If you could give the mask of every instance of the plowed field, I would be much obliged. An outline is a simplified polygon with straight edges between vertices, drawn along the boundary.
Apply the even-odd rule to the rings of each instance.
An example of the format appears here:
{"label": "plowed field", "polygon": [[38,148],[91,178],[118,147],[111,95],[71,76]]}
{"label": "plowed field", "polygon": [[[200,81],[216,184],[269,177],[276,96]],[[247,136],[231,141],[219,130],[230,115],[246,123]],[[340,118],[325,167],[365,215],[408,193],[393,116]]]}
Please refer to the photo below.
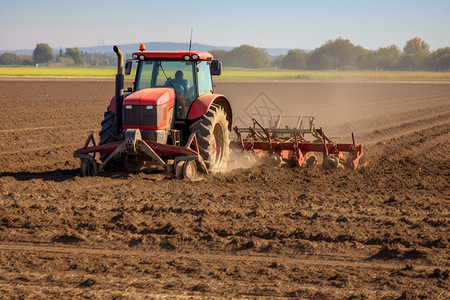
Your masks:
{"label": "plowed field", "polygon": [[104,111],[114,91],[113,80],[93,80],[0,79],[0,298],[68,298],[123,299],[158,298],[292,298],[319,299],[450,299],[450,213],[450,84],[425,83],[289,82],[218,82],[215,91],[227,95],[232,103],[236,119],[245,122],[248,118],[244,111],[262,103],[255,101],[262,91],[283,113],[312,115],[328,135],[341,135],[347,142],[353,130],[358,143],[363,143],[365,154],[358,170],[338,169],[270,167],[264,165],[205,176],[195,181],[169,179],[164,173],[113,174],[105,173],[93,178],[78,177],[79,161],[72,157],[74,151],[82,146],[89,133],[98,132]]}

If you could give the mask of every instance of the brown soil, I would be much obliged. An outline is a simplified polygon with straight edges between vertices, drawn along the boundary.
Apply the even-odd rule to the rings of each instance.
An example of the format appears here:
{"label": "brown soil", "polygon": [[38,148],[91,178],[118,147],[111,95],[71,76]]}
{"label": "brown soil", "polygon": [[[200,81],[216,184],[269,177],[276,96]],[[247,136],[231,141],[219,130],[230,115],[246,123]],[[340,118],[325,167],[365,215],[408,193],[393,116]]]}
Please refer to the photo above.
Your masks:
{"label": "brown soil", "polygon": [[327,83],[313,82],[217,83],[217,92],[228,95],[238,117],[245,121],[244,109],[262,90],[285,112],[317,116],[317,124],[332,135],[343,135],[347,141],[353,130],[358,142],[364,142],[365,157],[356,171],[344,169],[331,170],[261,166],[205,176],[198,181],[172,180],[163,173],[116,174],[106,173],[94,178],[78,177],[79,160],[72,158],[74,150],[81,147],[90,132],[97,132],[105,109],[114,91],[113,81],[25,80],[4,80],[0,82],[0,288],[0,298],[88,298],[109,299],[164,298],[264,298],[363,299],[449,299],[450,241],[449,227],[450,129],[450,84],[418,83]]}

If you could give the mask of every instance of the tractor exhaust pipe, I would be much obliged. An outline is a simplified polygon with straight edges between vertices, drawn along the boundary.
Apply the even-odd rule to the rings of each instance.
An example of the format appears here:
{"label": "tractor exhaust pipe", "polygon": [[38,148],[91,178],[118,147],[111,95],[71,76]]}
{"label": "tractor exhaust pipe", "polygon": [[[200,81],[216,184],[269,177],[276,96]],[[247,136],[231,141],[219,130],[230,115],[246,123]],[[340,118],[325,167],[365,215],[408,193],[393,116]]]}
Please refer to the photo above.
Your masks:
{"label": "tractor exhaust pipe", "polygon": [[120,134],[122,130],[122,121],[123,123],[122,116],[123,104],[124,96],[123,98],[124,88],[124,72],[123,55],[120,49],[116,46],[114,46],[113,49],[117,56],[117,72],[115,80],[115,106],[114,121],[114,125],[116,129],[118,134]]}

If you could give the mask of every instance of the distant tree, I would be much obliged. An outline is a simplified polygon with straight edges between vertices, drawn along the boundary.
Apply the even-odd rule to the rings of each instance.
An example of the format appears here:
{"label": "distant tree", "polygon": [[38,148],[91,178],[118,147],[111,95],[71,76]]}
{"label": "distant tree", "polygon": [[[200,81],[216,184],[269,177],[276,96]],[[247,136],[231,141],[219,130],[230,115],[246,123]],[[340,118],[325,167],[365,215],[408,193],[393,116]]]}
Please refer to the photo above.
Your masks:
{"label": "distant tree", "polygon": [[354,50],[354,54],[356,57],[356,65],[353,67],[356,69],[364,70],[369,68],[369,58],[371,51],[363,48],[360,46],[356,46]]}
{"label": "distant tree", "polygon": [[421,39],[417,37],[416,37],[407,41],[405,47],[404,45],[403,51],[407,54],[417,55],[424,56],[428,55],[430,51],[429,50],[429,46],[426,42]]}
{"label": "distant tree", "polygon": [[428,70],[442,72],[446,72],[450,71],[450,47],[444,47],[446,48],[442,48],[438,49],[430,54],[427,59],[426,65],[426,69]]}
{"label": "distant tree", "polygon": [[63,66],[70,66],[75,65],[75,63],[72,57],[71,57],[67,55],[64,55],[59,57],[59,64]]}
{"label": "distant tree", "polygon": [[23,58],[13,53],[9,53],[7,52],[0,55],[0,65],[21,65],[23,62]]}
{"label": "distant tree", "polygon": [[419,65],[421,64],[418,56],[411,54],[405,54],[404,52],[400,58],[398,65],[398,69],[404,71],[415,71],[420,69]]}
{"label": "distant tree", "polygon": [[62,48],[60,48],[58,54],[56,58],[56,62],[59,63],[60,63],[61,56],[62,58],[64,55]]}
{"label": "distant tree", "polygon": [[65,55],[66,55],[71,58],[72,58],[75,65],[80,65],[84,64],[84,60],[79,49],[75,48],[66,48]]}
{"label": "distant tree", "polygon": [[115,58],[111,57],[109,57],[104,55],[99,57],[100,59],[99,65],[102,66],[114,66],[117,60]]}
{"label": "distant tree", "polygon": [[226,57],[229,52],[229,51],[224,50],[220,49],[215,49],[208,52],[213,55],[214,59],[216,59],[223,62],[224,61],[226,60]]}
{"label": "distant tree", "polygon": [[33,59],[35,63],[46,63],[50,62],[53,58],[53,51],[51,47],[47,44],[43,43],[39,43],[36,47],[33,52]]}
{"label": "distant tree", "polygon": [[227,65],[234,67],[249,68],[265,68],[270,66],[271,61],[267,53],[264,49],[258,48],[253,47],[248,45],[241,45],[241,46],[234,48],[226,55],[226,59]]}
{"label": "distant tree", "polygon": [[313,50],[308,56],[307,61],[307,69],[314,70],[327,70],[334,69],[334,60],[332,56],[328,54],[324,53],[321,53],[321,51],[317,49]]}
{"label": "distant tree", "polygon": [[355,47],[349,40],[345,40],[341,38],[339,38],[334,41],[331,41],[324,46],[322,50],[332,57],[334,62],[334,68],[339,69],[347,69],[351,66],[356,66],[356,58],[353,53]]}
{"label": "distant tree", "polygon": [[[310,69],[318,69],[322,70],[331,69],[339,69],[343,70],[348,69],[355,69],[360,68],[359,64],[364,63],[366,52],[362,47],[356,47],[347,39],[338,38],[334,41],[330,40],[320,47],[315,49],[314,51],[307,56],[307,67]],[[364,69],[364,66],[360,67]]]}
{"label": "distant tree", "polygon": [[92,66],[99,66],[100,64],[100,59],[98,57],[94,56],[88,56],[86,60],[87,60],[88,64],[90,64]]}
{"label": "distant tree", "polygon": [[282,59],[281,65],[283,69],[299,70],[304,69],[305,69],[306,64],[306,60],[305,58],[307,54],[305,51],[297,49],[293,49],[288,52],[286,56]]}
{"label": "distant tree", "polygon": [[402,70],[407,70],[412,71],[417,70],[421,70],[425,69],[426,61],[427,57],[430,55],[429,46],[426,42],[419,38],[415,37],[407,41],[403,49],[404,52],[400,59],[399,64],[399,68]]}
{"label": "distant tree", "polygon": [[370,62],[369,67],[381,70],[396,70],[397,68],[401,53],[400,49],[395,45],[385,47],[381,47],[377,50],[371,54]]}
{"label": "distant tree", "polygon": [[84,59],[86,64],[93,66],[116,66],[117,60],[117,58],[114,53],[89,53],[86,52],[82,53],[83,60]]}
{"label": "distant tree", "polygon": [[271,65],[273,67],[277,69],[282,69],[282,62],[284,58],[287,55],[280,54],[282,55],[277,56],[276,58],[272,60]]}
{"label": "distant tree", "polygon": [[21,56],[23,60],[23,65],[34,65],[33,57],[31,53],[30,55],[23,55]]}

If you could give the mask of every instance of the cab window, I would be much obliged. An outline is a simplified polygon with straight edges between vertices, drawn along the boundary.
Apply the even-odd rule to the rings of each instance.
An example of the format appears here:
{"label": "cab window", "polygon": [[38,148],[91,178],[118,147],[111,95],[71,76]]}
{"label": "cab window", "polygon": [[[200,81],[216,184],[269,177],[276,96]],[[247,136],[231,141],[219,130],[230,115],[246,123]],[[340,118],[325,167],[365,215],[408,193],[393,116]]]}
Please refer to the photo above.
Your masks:
{"label": "cab window", "polygon": [[198,73],[198,93],[199,95],[204,94],[211,94],[213,91],[210,69],[210,62],[204,61],[200,61],[197,63]]}

